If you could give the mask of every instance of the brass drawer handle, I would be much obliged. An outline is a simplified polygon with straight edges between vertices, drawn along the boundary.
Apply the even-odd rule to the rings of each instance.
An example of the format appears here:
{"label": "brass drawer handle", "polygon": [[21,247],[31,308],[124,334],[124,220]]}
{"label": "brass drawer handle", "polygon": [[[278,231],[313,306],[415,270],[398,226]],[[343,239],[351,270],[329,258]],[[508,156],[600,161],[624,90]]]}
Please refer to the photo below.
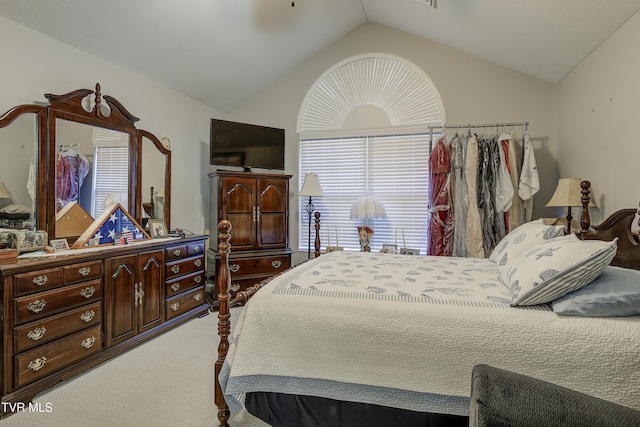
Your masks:
{"label": "brass drawer handle", "polygon": [[274,268],[278,269],[282,264],[281,261],[277,260],[276,260],[271,263],[271,264]]}
{"label": "brass drawer handle", "polygon": [[40,313],[38,312],[42,311],[46,304],[46,302],[43,298],[42,300],[37,300],[32,302],[28,304],[27,309],[35,313]]}
{"label": "brass drawer handle", "polygon": [[95,288],[93,287],[87,287],[80,292],[80,295],[88,299],[92,297],[93,296],[95,292]]}
{"label": "brass drawer handle", "polygon": [[35,285],[39,286],[43,286],[48,280],[48,276],[44,275],[42,275],[35,277],[32,281]]}
{"label": "brass drawer handle", "polygon": [[230,286],[230,290],[236,292],[240,289],[240,285],[236,283],[237,284],[233,284]]}
{"label": "brass drawer handle", "polygon": [[35,371],[39,371],[44,366],[47,361],[46,357],[43,356],[43,357],[35,359],[35,360],[29,362],[28,367],[28,369]]}
{"label": "brass drawer handle", "polygon": [[27,335],[28,338],[34,340],[32,341],[37,341],[42,338],[45,334],[46,332],[46,328],[44,327],[38,327],[33,330],[29,331]]}
{"label": "brass drawer handle", "polygon": [[176,257],[181,255],[181,250],[179,249],[175,249],[173,252],[174,256],[176,256]]}
{"label": "brass drawer handle", "polygon": [[201,294],[198,294],[194,295],[194,300],[196,301],[200,301],[202,297],[202,295]]}
{"label": "brass drawer handle", "polygon": [[201,247],[198,245],[197,245],[193,247],[194,252],[199,253],[201,251]]}
{"label": "brass drawer handle", "polygon": [[171,285],[171,289],[175,292],[176,290],[177,292],[180,287],[180,284],[179,283],[175,283]]}
{"label": "brass drawer handle", "polygon": [[180,267],[179,265],[175,265],[171,267],[171,271],[175,274],[176,274],[180,271]]}
{"label": "brass drawer handle", "polygon": [[194,264],[196,267],[200,267],[202,264],[202,260],[200,259],[198,259],[194,261]]}
{"label": "brass drawer handle", "polygon": [[91,272],[91,268],[86,266],[81,268],[78,271],[78,273],[84,277],[88,276]]}
{"label": "brass drawer handle", "polygon": [[177,301],[176,303],[173,303],[170,307],[174,312],[178,310],[180,305]]}
{"label": "brass drawer handle", "polygon": [[91,348],[94,344],[96,340],[94,336],[84,339],[81,343],[81,346],[86,349],[87,349]]}
{"label": "brass drawer handle", "polygon": [[89,310],[80,315],[80,319],[88,323],[89,322],[94,318],[95,314],[96,313],[92,310]]}
{"label": "brass drawer handle", "polygon": [[236,273],[240,269],[240,265],[238,264],[231,264],[229,268],[232,273]]}
{"label": "brass drawer handle", "polygon": [[194,282],[198,284],[202,281],[202,276],[197,276],[194,278]]}

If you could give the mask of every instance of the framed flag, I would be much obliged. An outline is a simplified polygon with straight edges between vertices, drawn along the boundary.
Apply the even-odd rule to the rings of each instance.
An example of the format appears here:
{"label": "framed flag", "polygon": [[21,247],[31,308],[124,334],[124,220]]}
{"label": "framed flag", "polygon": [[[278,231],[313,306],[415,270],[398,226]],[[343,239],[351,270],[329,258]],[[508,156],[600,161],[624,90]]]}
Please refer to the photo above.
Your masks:
{"label": "framed flag", "polygon": [[89,245],[89,240],[95,246],[122,244],[128,244],[137,241],[146,240],[151,238],[146,232],[124,208],[121,204],[116,203],[106,210],[97,218],[94,221],[76,241],[72,246],[72,249],[78,249]]}

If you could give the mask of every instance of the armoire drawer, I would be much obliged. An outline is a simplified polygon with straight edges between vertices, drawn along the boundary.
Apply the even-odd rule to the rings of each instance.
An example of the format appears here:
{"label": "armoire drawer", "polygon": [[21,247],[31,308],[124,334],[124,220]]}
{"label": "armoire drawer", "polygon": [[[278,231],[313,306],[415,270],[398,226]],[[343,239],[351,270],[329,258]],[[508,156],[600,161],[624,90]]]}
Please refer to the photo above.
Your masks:
{"label": "armoire drawer", "polygon": [[87,356],[100,351],[102,345],[101,340],[101,325],[97,325],[89,329],[84,330],[20,354],[15,357],[16,375],[16,385],[20,387],[73,363]]}
{"label": "armoire drawer", "polygon": [[290,267],[290,256],[283,255],[285,256],[273,256],[239,259],[229,259],[229,266],[232,280],[234,276],[243,276],[259,274],[276,275]]}
{"label": "armoire drawer", "polygon": [[199,256],[177,261],[171,262],[166,264],[165,279],[170,279],[187,274],[202,270],[204,270],[205,265],[204,262],[204,256]]}
{"label": "armoire drawer", "polygon": [[199,272],[185,276],[178,278],[180,279],[175,279],[166,283],[166,294],[165,294],[167,298],[180,293],[198,286],[202,286],[205,281],[204,272]]}
{"label": "armoire drawer", "polygon": [[205,303],[204,290],[204,285],[198,288],[180,295],[167,299],[165,303],[166,315],[167,320],[173,318]]}
{"label": "armoire drawer", "polygon": [[[231,300],[235,297],[237,293],[246,290],[246,289],[274,276],[255,276],[234,280],[232,275],[230,290]],[[216,283],[216,292],[219,292],[219,290]],[[216,293],[215,298],[219,297]]]}
{"label": "armoire drawer", "polygon": [[102,278],[67,286],[60,288],[16,298],[14,299],[15,309],[15,321],[16,325],[42,318],[94,301],[100,300],[102,292]]}
{"label": "armoire drawer", "polygon": [[14,328],[15,350],[16,353],[47,343],[64,336],[70,334],[101,322],[102,315],[100,302],[96,302],[91,304],[71,310]]}

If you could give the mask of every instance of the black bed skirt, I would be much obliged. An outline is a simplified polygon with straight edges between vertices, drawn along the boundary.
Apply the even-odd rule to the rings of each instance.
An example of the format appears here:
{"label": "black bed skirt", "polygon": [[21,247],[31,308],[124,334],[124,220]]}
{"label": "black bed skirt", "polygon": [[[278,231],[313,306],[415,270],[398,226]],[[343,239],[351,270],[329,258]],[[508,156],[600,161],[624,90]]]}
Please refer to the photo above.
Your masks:
{"label": "black bed skirt", "polygon": [[246,394],[245,405],[249,413],[274,427],[306,427],[310,426],[327,427],[389,427],[393,426],[422,427],[468,427],[469,417],[456,415],[425,413],[396,408],[309,396],[303,396],[278,393],[255,392]]}

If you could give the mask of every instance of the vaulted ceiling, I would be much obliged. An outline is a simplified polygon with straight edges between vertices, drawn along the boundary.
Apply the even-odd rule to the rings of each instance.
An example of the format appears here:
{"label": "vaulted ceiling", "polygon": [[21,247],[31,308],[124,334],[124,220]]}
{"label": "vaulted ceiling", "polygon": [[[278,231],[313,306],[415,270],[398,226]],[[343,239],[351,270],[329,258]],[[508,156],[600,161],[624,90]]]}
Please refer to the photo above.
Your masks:
{"label": "vaulted ceiling", "polygon": [[527,1],[501,0],[435,0],[436,8],[429,6],[430,0],[294,0],[267,0],[0,0],[0,15],[127,69],[141,74],[222,111],[228,111],[302,62],[365,22],[373,22],[428,39],[551,83],[556,83],[636,12],[640,9],[640,0],[549,0]]}

